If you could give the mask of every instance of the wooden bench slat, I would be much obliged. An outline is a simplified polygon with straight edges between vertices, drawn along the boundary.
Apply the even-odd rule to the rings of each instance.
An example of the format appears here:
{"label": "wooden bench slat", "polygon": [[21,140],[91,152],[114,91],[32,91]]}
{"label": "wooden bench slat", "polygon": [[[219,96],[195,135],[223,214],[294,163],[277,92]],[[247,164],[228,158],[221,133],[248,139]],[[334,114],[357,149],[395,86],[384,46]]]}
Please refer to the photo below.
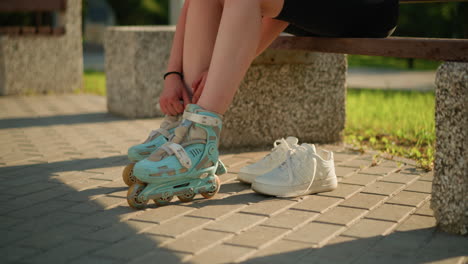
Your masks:
{"label": "wooden bench slat", "polygon": [[66,9],[66,4],[65,0],[0,0],[0,12],[19,12],[38,11],[42,12],[63,11]]}
{"label": "wooden bench slat", "polygon": [[422,38],[403,38],[399,37],[381,38],[332,38],[281,36],[271,44],[271,48],[276,49],[288,49],[305,50],[321,52],[379,56],[397,57],[404,58],[417,58],[447,61],[453,61],[468,62],[468,39],[444,39]]}

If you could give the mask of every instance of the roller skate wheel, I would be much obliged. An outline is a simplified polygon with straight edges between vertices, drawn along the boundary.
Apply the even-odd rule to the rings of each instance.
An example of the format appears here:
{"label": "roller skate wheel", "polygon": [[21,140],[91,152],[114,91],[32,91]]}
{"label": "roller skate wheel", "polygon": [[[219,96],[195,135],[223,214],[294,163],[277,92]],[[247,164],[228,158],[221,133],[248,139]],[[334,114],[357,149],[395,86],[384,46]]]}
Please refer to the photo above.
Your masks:
{"label": "roller skate wheel", "polygon": [[173,197],[174,196],[171,196],[167,197],[163,198],[163,197],[156,199],[152,200],[156,203],[155,204],[159,206],[163,206],[168,204],[172,201]]}
{"label": "roller skate wheel", "polygon": [[129,205],[133,208],[138,209],[144,209],[146,206],[148,201],[140,201],[140,199],[138,197],[140,193],[144,190],[145,186],[145,185],[138,184],[135,184],[131,185],[127,193],[127,201]]}
{"label": "roller skate wheel", "polygon": [[177,196],[180,201],[183,202],[188,202],[192,201],[195,196],[196,195],[192,189],[188,189],[190,190],[186,190],[188,191],[181,195],[179,195]]}
{"label": "roller skate wheel", "polygon": [[211,199],[213,197],[219,192],[221,185],[221,183],[219,177],[215,175],[216,190],[209,192],[204,192],[200,193],[203,197],[207,199]]}
{"label": "roller skate wheel", "polygon": [[133,184],[137,182],[137,180],[135,176],[133,174],[133,169],[135,165],[135,163],[129,163],[124,169],[122,173],[122,177],[124,182],[127,186],[131,186]]}

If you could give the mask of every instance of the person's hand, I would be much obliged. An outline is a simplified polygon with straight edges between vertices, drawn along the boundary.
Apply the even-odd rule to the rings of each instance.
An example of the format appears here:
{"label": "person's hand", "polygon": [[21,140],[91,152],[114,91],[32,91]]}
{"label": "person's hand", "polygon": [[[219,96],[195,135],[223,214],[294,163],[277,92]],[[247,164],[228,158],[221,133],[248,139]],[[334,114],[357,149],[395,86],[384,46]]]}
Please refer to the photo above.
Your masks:
{"label": "person's hand", "polygon": [[174,116],[183,113],[186,105],[191,103],[190,102],[189,96],[184,83],[179,75],[172,74],[167,76],[164,82],[164,88],[160,96],[159,101],[161,109],[165,114]]}
{"label": "person's hand", "polygon": [[196,104],[198,101],[200,97],[205,86],[208,71],[205,71],[201,73],[201,74],[192,84],[193,95],[192,99],[192,103]]}

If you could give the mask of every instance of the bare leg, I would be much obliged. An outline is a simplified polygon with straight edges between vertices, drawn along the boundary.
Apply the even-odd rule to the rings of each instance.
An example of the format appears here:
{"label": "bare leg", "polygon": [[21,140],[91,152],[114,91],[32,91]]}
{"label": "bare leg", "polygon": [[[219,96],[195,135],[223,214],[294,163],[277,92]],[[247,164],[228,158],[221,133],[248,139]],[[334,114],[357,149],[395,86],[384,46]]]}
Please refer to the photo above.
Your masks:
{"label": "bare leg", "polygon": [[227,110],[239,85],[256,54],[261,35],[262,16],[271,17],[276,17],[282,9],[284,0],[220,0],[223,4],[223,10],[219,29],[213,53],[205,87],[198,104],[208,110],[222,114]]}
{"label": "bare leg", "polygon": [[185,84],[190,88],[195,79],[199,77],[203,71],[208,70],[210,64],[221,17],[222,11],[222,6],[220,2],[216,0],[190,0],[189,4],[185,29],[183,56],[183,68]]}

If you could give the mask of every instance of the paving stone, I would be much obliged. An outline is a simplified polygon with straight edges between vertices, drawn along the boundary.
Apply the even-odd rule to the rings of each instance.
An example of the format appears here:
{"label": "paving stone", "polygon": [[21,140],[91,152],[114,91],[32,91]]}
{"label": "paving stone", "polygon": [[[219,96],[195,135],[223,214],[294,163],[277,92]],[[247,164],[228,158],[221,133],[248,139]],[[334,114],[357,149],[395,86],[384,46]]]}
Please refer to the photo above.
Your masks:
{"label": "paving stone", "polygon": [[64,224],[50,229],[46,232],[42,232],[29,234],[26,238],[21,240],[16,244],[23,246],[31,247],[43,250],[46,250],[67,242],[80,235],[89,233],[92,229],[82,226],[70,224]]}
{"label": "paving stone", "polygon": [[6,216],[0,216],[0,229],[8,229],[15,225],[19,224],[25,220],[14,218]]}
{"label": "paving stone", "polygon": [[13,230],[1,229],[0,230],[0,237],[2,238],[0,241],[0,247],[11,245],[16,242],[28,236],[30,236],[30,232],[23,231],[14,229]]}
{"label": "paving stone", "polygon": [[285,237],[286,240],[298,241],[301,242],[308,243],[319,246],[325,244],[329,240],[342,231],[345,230],[345,227],[336,225],[326,224],[322,223],[312,222],[293,232]]}
{"label": "paving stone", "polygon": [[359,168],[354,167],[350,167],[336,166],[335,168],[335,172],[338,177],[347,177],[359,171]]}
{"label": "paving stone", "polygon": [[271,216],[281,212],[296,203],[295,201],[284,199],[272,199],[250,205],[242,209],[241,212],[262,215],[267,216]]}
{"label": "paving stone", "polygon": [[132,209],[128,207],[118,207],[107,210],[98,212],[87,216],[82,216],[71,222],[78,225],[92,226],[100,228],[103,228],[119,222],[130,218],[138,213]]}
{"label": "paving stone", "polygon": [[36,256],[27,259],[27,263],[65,263],[69,260],[79,256],[84,255],[89,252],[103,246],[103,244],[99,242],[86,241],[82,240],[73,240],[68,242]]}
{"label": "paving stone", "polygon": [[429,240],[433,233],[433,230],[425,229],[427,230],[415,232],[394,232],[384,238],[376,243],[372,250],[391,253],[396,253],[404,255],[413,255]]}
{"label": "paving stone", "polygon": [[337,263],[351,263],[355,259],[371,249],[380,238],[374,238],[362,239],[349,237],[339,236],[332,239],[325,245],[321,248],[318,248],[312,251],[311,254],[317,256],[324,257],[328,259],[333,260]]}
{"label": "paving stone", "polygon": [[196,210],[193,208],[184,206],[176,205],[165,206],[156,208],[152,208],[148,209],[142,213],[140,213],[136,216],[131,218],[139,221],[143,221],[156,223],[161,224],[179,216],[184,215],[190,212]]}
{"label": "paving stone", "polygon": [[415,214],[420,215],[433,217],[434,216],[434,212],[433,211],[430,207],[430,201],[426,201],[420,208],[416,210]]}
{"label": "paving stone", "polygon": [[237,179],[237,174],[229,172],[228,173],[221,175],[218,176],[222,184],[226,183],[227,182],[233,181],[233,180]]}
{"label": "paving stone", "polygon": [[246,205],[241,203],[231,203],[224,199],[219,200],[212,200],[208,202],[199,209],[193,211],[188,214],[190,216],[201,217],[215,220],[221,217],[226,216],[239,210],[242,208],[246,207]]}
{"label": "paving stone", "polygon": [[222,184],[219,193],[216,195],[229,194],[236,194],[246,190],[250,190],[250,185],[239,182],[235,180],[233,181],[227,182]]}
{"label": "paving stone", "polygon": [[115,197],[106,195],[105,196],[101,196],[97,198],[94,200],[92,201],[102,207],[103,209],[107,209],[123,204],[127,205],[127,200],[119,197]]}
{"label": "paving stone", "polygon": [[346,206],[364,209],[371,210],[383,203],[387,198],[387,196],[377,195],[375,194],[357,193],[340,204],[342,206]]}
{"label": "paving stone", "polygon": [[412,206],[417,207],[430,198],[429,194],[413,192],[401,191],[393,197],[386,202],[388,203],[395,204]]}
{"label": "paving stone", "polygon": [[244,263],[274,264],[275,263],[296,263],[303,256],[308,253],[312,248],[311,244],[299,242],[284,240],[280,240],[266,247],[259,250],[253,255],[247,259]]}
{"label": "paving stone", "polygon": [[427,252],[431,251],[434,252],[442,252],[447,253],[447,257],[465,255],[465,257],[468,253],[468,238],[465,236],[456,235],[447,233],[440,231],[436,231],[428,242],[428,243],[424,244],[422,251]]}
{"label": "paving stone", "polygon": [[359,174],[354,174],[351,176],[342,179],[340,183],[342,183],[358,185],[366,186],[374,182],[379,178],[373,175],[372,175],[357,173]]}
{"label": "paving stone", "polygon": [[334,152],[334,159],[335,163],[339,164],[344,162],[355,158],[356,157],[356,153],[348,154],[350,153],[344,153]]}
{"label": "paving stone", "polygon": [[402,263],[421,263],[417,260],[416,256],[412,256],[402,255],[397,253],[385,254],[381,252],[369,251],[356,260],[356,263],[370,264],[371,263],[387,264]]}
{"label": "paving stone", "polygon": [[371,156],[370,159],[365,159],[366,157],[368,158],[370,157],[369,156],[364,157],[364,159],[361,159],[362,156],[355,159],[341,163],[340,166],[352,167],[360,169],[368,167],[372,164],[372,158]]}
{"label": "paving stone", "polygon": [[85,214],[83,215],[99,212],[97,211],[102,211],[103,209],[100,205],[96,204],[93,202],[75,202],[75,205],[62,209],[66,212],[74,213],[79,214]]}
{"label": "paving stone", "polygon": [[360,173],[365,174],[370,174],[383,176],[387,175],[392,172],[396,171],[397,169],[392,167],[376,166],[372,166],[370,167],[365,169],[360,172]]}
{"label": "paving stone", "polygon": [[134,221],[129,220],[129,221],[122,222],[100,229],[96,231],[82,234],[81,237],[86,239],[99,241],[113,243],[126,238],[133,236],[153,227],[158,225],[154,223]]}
{"label": "paving stone", "polygon": [[417,192],[426,193],[430,194],[432,191],[432,182],[422,181],[417,181],[413,183],[412,184],[404,190],[409,191]]}
{"label": "paving stone", "polygon": [[63,212],[57,211],[59,212],[55,212],[35,218],[33,221],[27,221],[19,225],[15,226],[15,230],[19,230],[31,232],[31,233],[36,232],[43,232],[67,222],[78,219],[82,216],[76,214]]}
{"label": "paving stone", "polygon": [[315,221],[325,223],[342,225],[349,226],[369,212],[368,210],[338,206],[326,212],[316,219]]}
{"label": "paving stone", "polygon": [[381,181],[387,182],[400,183],[405,184],[409,184],[415,181],[418,177],[417,175],[409,174],[392,173],[382,178]]}
{"label": "paving stone", "polygon": [[170,241],[174,239],[166,237],[161,236],[145,235],[135,235],[111,245],[103,248],[97,251],[93,254],[97,256],[102,256],[112,258],[130,260],[143,255],[146,253],[157,250],[157,248]]}
{"label": "paving stone", "polygon": [[193,230],[202,228],[205,225],[210,223],[212,221],[205,219],[185,216],[181,216],[160,225],[155,225],[151,228],[145,231],[145,233],[157,235],[169,236],[175,238]]}
{"label": "paving stone", "polygon": [[412,215],[402,223],[395,229],[398,231],[410,231],[426,229],[433,229],[436,225],[436,221],[434,217],[423,216],[417,215]]}
{"label": "paving stone", "polygon": [[72,264],[111,264],[124,263],[120,261],[115,259],[101,257],[93,256],[85,255],[87,256],[78,257],[80,258],[74,260],[69,263]]}
{"label": "paving stone", "polygon": [[66,201],[55,200],[51,200],[51,201],[44,202],[33,206],[24,208],[13,212],[7,215],[18,218],[35,218],[48,214],[52,212],[59,211],[67,207],[75,205],[75,203]]}
{"label": "paving stone", "polygon": [[168,249],[186,253],[191,253],[193,254],[201,251],[211,246],[213,246],[230,237],[234,235],[230,233],[207,230],[201,229],[190,233],[184,236],[178,238],[170,242],[164,246]]}
{"label": "paving stone", "polygon": [[269,218],[261,225],[282,228],[293,229],[302,225],[316,218],[319,214],[315,212],[291,209],[289,209]]}
{"label": "paving stone", "polygon": [[221,263],[230,263],[234,262],[243,256],[255,250],[253,249],[242,247],[232,245],[222,244],[221,245],[217,245],[210,249],[205,251],[202,253],[190,259],[190,263],[204,263],[202,264],[208,263],[212,264]]}
{"label": "paving stone", "polygon": [[360,186],[340,183],[336,189],[330,192],[319,193],[318,195],[323,196],[337,197],[338,198],[346,199],[358,192],[364,187]]}
{"label": "paving stone", "polygon": [[180,252],[172,251],[162,248],[154,248],[146,254],[141,254],[141,255],[124,262],[125,263],[137,264],[146,263],[154,263],[175,264],[179,264],[184,260],[192,256],[192,254],[184,253]]}
{"label": "paving stone", "polygon": [[396,223],[386,221],[382,221],[369,219],[362,219],[354,225],[345,231],[342,235],[354,237],[365,238],[384,235],[388,234],[391,230],[395,227]]}
{"label": "paving stone", "polygon": [[366,187],[362,191],[362,193],[367,193],[383,195],[391,195],[397,192],[402,189],[405,185],[397,183],[379,182],[381,181],[374,183]]}
{"label": "paving stone", "polygon": [[44,190],[56,187],[58,186],[57,183],[47,182],[40,182],[40,181],[33,184],[28,184],[23,186],[19,186],[14,188],[5,188],[5,189],[1,191],[8,194],[11,194],[17,196],[21,196],[25,195],[30,194]]}
{"label": "paving stone", "polygon": [[322,213],[332,208],[344,200],[340,198],[322,196],[314,195],[310,196],[308,196],[304,197],[304,200],[302,200],[298,203],[292,207],[292,209],[303,210],[317,212]]}
{"label": "paving stone", "polygon": [[265,246],[272,241],[279,238],[282,235],[289,231],[281,228],[270,227],[264,226],[256,226],[244,232],[231,238],[224,243],[228,244],[242,246],[244,247],[261,248]]}
{"label": "paving stone", "polygon": [[390,204],[384,204],[376,209],[375,209],[365,217],[371,219],[384,220],[396,222],[400,222],[403,220],[410,214],[414,211],[414,207],[405,206]]}
{"label": "paving stone", "polygon": [[11,245],[9,246],[0,248],[0,254],[2,257],[2,261],[9,262],[15,262],[21,259],[30,257],[31,256],[39,252],[39,250],[31,248],[20,247],[15,245]]}
{"label": "paving stone", "polygon": [[[211,223],[204,228],[210,230],[228,232],[235,233],[239,233],[265,220],[267,217],[256,215],[247,214],[239,213],[234,213],[222,219]],[[205,221],[207,220],[202,220]]]}
{"label": "paving stone", "polygon": [[434,176],[434,171],[432,171],[421,175],[419,179],[421,181],[426,181],[433,182]]}

